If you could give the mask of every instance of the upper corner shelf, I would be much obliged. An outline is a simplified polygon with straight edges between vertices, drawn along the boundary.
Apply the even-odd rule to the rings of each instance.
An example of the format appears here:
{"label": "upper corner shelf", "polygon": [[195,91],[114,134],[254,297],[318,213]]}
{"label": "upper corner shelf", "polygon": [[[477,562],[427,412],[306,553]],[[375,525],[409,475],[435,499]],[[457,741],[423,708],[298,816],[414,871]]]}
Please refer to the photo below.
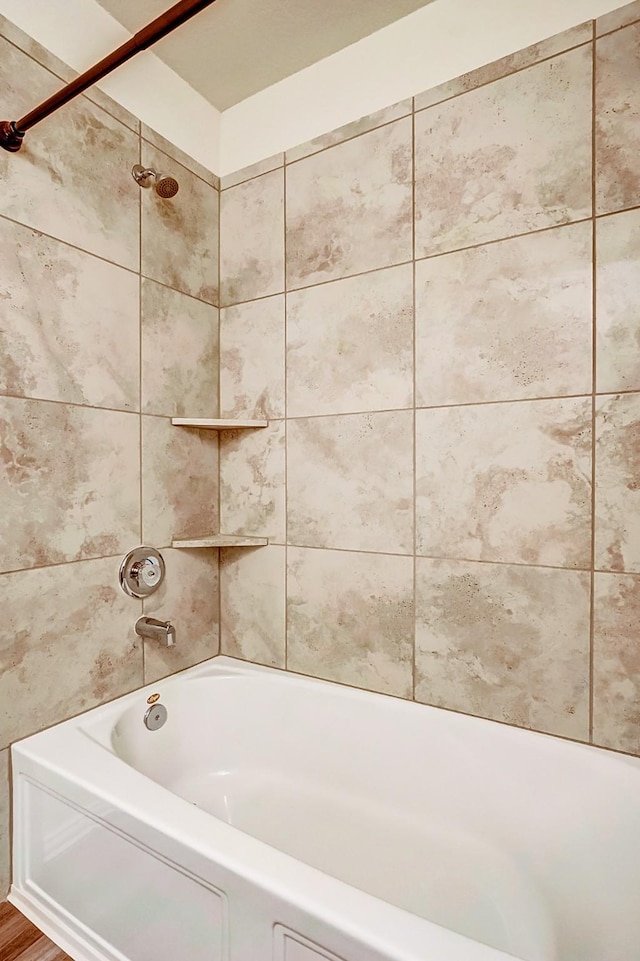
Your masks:
{"label": "upper corner shelf", "polygon": [[174,417],[171,421],[173,426],[192,427],[201,429],[220,430],[246,429],[257,428],[264,428],[268,426],[269,422],[265,419],[223,419],[201,418],[184,418]]}
{"label": "upper corner shelf", "polygon": [[174,548],[214,548],[237,547],[251,547],[268,546],[268,538],[238,535],[218,534],[214,535],[189,539],[173,539],[171,546]]}

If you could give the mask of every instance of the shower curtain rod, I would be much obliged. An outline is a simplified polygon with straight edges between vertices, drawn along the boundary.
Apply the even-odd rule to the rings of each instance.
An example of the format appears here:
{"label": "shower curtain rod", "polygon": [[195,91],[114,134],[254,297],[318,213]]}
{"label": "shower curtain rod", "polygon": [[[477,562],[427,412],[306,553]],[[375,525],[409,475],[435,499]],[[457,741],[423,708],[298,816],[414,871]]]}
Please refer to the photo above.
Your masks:
{"label": "shower curtain rod", "polygon": [[199,12],[212,4],[216,0],[181,0],[163,14],[158,17],[137,33],[132,38],[17,121],[0,121],[0,146],[11,153],[20,150],[26,131],[130,59],[139,52],[151,46]]}

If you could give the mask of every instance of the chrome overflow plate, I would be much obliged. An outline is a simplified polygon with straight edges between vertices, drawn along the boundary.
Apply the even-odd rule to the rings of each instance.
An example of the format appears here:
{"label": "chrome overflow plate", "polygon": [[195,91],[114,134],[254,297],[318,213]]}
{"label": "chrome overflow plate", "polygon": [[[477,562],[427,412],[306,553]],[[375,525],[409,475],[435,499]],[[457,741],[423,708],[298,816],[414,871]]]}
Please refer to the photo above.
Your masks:
{"label": "chrome overflow plate", "polygon": [[163,558],[158,551],[151,547],[141,546],[130,551],[124,558],[120,566],[119,575],[119,582],[123,591],[130,596],[139,598],[148,596],[156,590],[162,583],[165,573],[165,566]]}

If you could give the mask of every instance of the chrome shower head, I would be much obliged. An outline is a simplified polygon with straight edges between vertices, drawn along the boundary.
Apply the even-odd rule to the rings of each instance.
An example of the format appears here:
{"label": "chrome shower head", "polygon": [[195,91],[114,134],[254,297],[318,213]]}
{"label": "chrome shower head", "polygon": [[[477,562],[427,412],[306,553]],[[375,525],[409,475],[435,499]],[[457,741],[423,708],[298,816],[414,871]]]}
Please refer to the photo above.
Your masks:
{"label": "chrome shower head", "polygon": [[177,193],[179,189],[178,181],[173,177],[161,174],[152,168],[146,168],[140,164],[135,164],[132,169],[132,175],[141,188],[147,188],[154,184],[155,188],[157,194],[164,199],[169,199],[174,197]]}

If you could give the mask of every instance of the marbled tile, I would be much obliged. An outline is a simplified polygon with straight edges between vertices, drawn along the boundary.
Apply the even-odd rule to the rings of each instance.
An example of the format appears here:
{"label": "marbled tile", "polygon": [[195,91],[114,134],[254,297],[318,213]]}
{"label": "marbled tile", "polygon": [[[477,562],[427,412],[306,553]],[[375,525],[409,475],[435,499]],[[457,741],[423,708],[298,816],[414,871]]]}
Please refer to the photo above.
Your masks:
{"label": "marbled tile", "polygon": [[640,620],[640,578],[628,575],[596,573],[594,605],[594,665],[593,674],[594,698],[593,741],[600,745],[640,755],[640,641],[638,631]]}
{"label": "marbled tile", "polygon": [[[27,134],[22,151],[13,155],[2,150],[0,158],[0,179],[3,183],[2,204],[3,215],[136,271],[139,261],[138,225],[139,217],[139,190],[131,176],[131,167],[138,157],[138,139],[135,133],[83,97],[65,105],[65,110],[48,118]],[[9,104],[17,117],[60,88],[60,81],[6,41],[0,39],[0,101]]]}
{"label": "marbled tile", "polygon": [[640,210],[633,210],[599,219],[596,223],[597,251],[596,317],[597,327],[597,391],[612,392],[620,390],[640,390]]}
{"label": "marbled tile", "polygon": [[408,264],[290,293],[287,299],[287,399],[289,416],[301,416],[405,408],[412,405],[413,391],[413,267]]}
{"label": "marbled tile", "polygon": [[413,558],[288,548],[287,665],[289,670],[372,690],[407,697],[412,696],[413,648]]}
{"label": "marbled tile", "polygon": [[134,410],[139,409],[139,281],[135,274],[0,217],[0,260],[3,269],[2,316],[0,323],[0,392],[80,404]]}
{"label": "marbled tile", "polygon": [[596,19],[595,23],[596,27],[596,35],[600,36],[606,33],[628,25],[636,21],[640,20],[640,0],[636,0]]}
{"label": "marbled tile", "polygon": [[9,750],[0,751],[0,901],[4,900],[9,890],[11,879],[10,854],[11,843],[10,828],[10,794],[9,771]]}
{"label": "marbled tile", "polygon": [[220,201],[221,243],[220,264],[221,304],[228,305],[282,292],[284,288],[284,170],[279,169],[221,192]]}
{"label": "marbled tile", "polygon": [[166,579],[158,590],[143,601],[145,615],[164,620],[170,620],[176,629],[176,641],[173,647],[167,648],[154,641],[144,640],[144,680],[145,684],[187,668],[219,653],[219,640],[218,552],[214,550],[179,550],[169,549],[162,552],[166,567]]}
{"label": "marbled tile", "polygon": [[284,165],[284,154],[281,152],[276,154],[221,177],[220,187],[224,190],[277,169]]}
{"label": "marbled tile", "polygon": [[589,217],[591,213],[591,47],[581,47],[416,114],[416,256],[420,257],[485,242]]}
{"label": "marbled tile", "polygon": [[285,416],[285,303],[283,294],[222,309],[220,317],[220,395],[221,417],[277,418]]}
{"label": "marbled tile", "polygon": [[145,276],[211,304],[218,305],[218,275],[219,191],[163,152],[143,141],[141,162],[163,174],[175,177],[179,183],[179,192],[172,199],[161,199],[153,188],[141,189],[134,184],[141,194],[142,208],[142,272]]}
{"label": "marbled tile", "polygon": [[141,603],[123,593],[118,584],[119,558],[101,558],[95,560],[0,575],[4,628],[0,642],[0,747],[142,685],[142,647],[132,628],[141,611]]}
{"label": "marbled tile", "polygon": [[592,40],[592,21],[587,21],[500,59],[492,62],[428,90],[415,97],[415,110],[417,111],[497,80],[579,45]]}
{"label": "marbled tile", "polygon": [[417,553],[427,556],[586,568],[590,565],[591,467],[591,398],[570,398],[553,400],[421,410],[417,412],[416,435],[416,503]]}
{"label": "marbled tile", "polygon": [[597,398],[596,408],[596,512],[595,519],[596,567],[605,570],[640,572],[640,393]]}
{"label": "marbled tile", "polygon": [[273,542],[283,544],[286,538],[285,483],[285,421],[274,421],[266,428],[251,430],[223,431],[220,436],[220,530],[224,533],[267,537]]}
{"label": "marbled tile", "polygon": [[142,467],[143,541],[159,548],[168,547],[174,538],[182,539],[202,537],[218,532],[218,439],[217,432],[173,426],[169,420],[159,417],[143,416],[142,421]]}
{"label": "marbled tile", "polygon": [[220,178],[210,170],[145,123],[141,123],[141,138],[189,170],[218,191],[220,188]]}
{"label": "marbled tile", "polygon": [[589,738],[589,643],[590,577],[589,573],[503,565],[449,561],[434,561],[418,558],[416,573],[416,700],[525,727],[584,740]]}
{"label": "marbled tile", "polygon": [[0,561],[0,570],[15,570],[123,552],[138,542],[140,533],[139,472],[139,420],[138,415],[28,400],[0,398],[0,460],[4,469],[0,472],[0,540],[3,546]]}
{"label": "marbled tile", "polygon": [[216,417],[218,412],[218,308],[143,278],[142,285],[142,408],[144,412],[185,417]]}
{"label": "marbled tile", "polygon": [[291,165],[286,168],[287,188],[287,287],[291,289],[408,261],[412,255],[412,118],[404,118]]}
{"label": "marbled tile", "polygon": [[578,224],[430,258],[416,264],[416,376],[417,404],[426,406],[590,393],[592,377],[592,255],[591,224]]}
{"label": "marbled tile", "polygon": [[268,546],[252,550],[243,549],[228,549],[221,552],[220,562],[221,604],[221,653],[253,662],[278,667],[285,667],[285,642],[286,548],[279,546]]}
{"label": "marbled tile", "polygon": [[286,151],[285,157],[288,164],[335,145],[354,138],[362,134],[412,114],[412,99],[408,98],[328,132]]}
{"label": "marbled tile", "polygon": [[413,553],[413,411],[398,411],[292,420],[287,423],[287,486],[288,542],[294,545],[392,553]]}
{"label": "marbled tile", "polygon": [[640,197],[640,99],[637,94],[640,87],[640,22],[597,40],[596,48],[596,213],[605,213],[637,205]]}

